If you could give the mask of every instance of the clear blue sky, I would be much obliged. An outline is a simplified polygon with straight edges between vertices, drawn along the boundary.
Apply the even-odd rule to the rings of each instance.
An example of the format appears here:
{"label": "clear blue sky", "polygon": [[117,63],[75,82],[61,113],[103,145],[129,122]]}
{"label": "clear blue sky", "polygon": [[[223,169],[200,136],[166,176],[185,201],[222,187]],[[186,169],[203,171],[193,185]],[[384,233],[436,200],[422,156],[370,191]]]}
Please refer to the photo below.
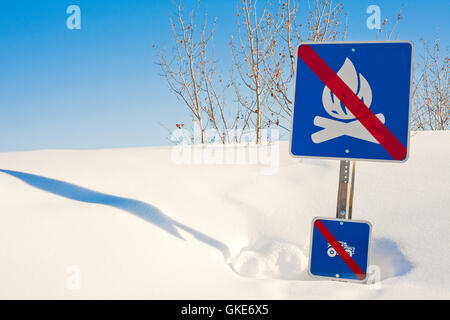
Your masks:
{"label": "clear blue sky", "polygon": [[[66,148],[70,149],[168,145],[167,132],[159,123],[174,129],[177,122],[189,123],[189,116],[185,109],[169,91],[159,69],[154,63],[156,59],[152,45],[171,45],[168,16],[176,12],[171,0],[39,0],[0,0],[0,151],[11,151]],[[421,37],[431,40],[439,34],[443,46],[448,47],[450,6],[448,0],[414,1],[379,0],[375,1],[344,1],[346,11],[349,15],[349,27],[348,40],[375,40],[376,31],[367,29],[366,20],[368,16],[365,12],[368,5],[375,4],[380,7],[382,17],[394,17],[402,3],[404,19],[401,23],[399,40],[411,40],[418,45]],[[227,66],[230,58],[228,45],[230,34],[234,31],[237,1],[213,0],[202,0],[202,8],[207,8],[209,16],[217,16],[219,24],[215,39],[215,45],[220,65]],[[68,30],[66,26],[66,8],[73,3],[81,7],[82,30]],[[193,1],[185,0],[186,6]]]}

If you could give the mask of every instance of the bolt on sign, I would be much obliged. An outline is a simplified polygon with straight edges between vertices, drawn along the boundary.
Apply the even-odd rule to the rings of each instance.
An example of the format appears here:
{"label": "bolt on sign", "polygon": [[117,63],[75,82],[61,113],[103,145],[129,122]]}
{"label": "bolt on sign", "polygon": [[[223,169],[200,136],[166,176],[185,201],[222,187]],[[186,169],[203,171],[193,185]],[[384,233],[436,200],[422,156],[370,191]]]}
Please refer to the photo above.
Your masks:
{"label": "bolt on sign", "polygon": [[352,212],[355,160],[402,162],[407,160],[409,152],[413,44],[407,41],[377,41],[375,42],[345,42],[303,43],[298,47],[290,149],[291,156],[325,159],[336,159],[341,160],[336,218],[314,218],[313,223],[310,253],[309,272],[310,276],[355,281],[364,281],[367,273],[371,233],[372,228],[369,222],[361,220],[351,220]]}

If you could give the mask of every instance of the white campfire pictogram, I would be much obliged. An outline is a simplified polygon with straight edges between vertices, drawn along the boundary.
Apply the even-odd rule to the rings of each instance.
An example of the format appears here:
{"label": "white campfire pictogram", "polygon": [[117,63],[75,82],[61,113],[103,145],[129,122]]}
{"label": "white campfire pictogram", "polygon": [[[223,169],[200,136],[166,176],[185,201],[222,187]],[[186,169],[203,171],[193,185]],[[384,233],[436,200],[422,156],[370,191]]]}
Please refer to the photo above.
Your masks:
{"label": "white campfire pictogram", "polygon": [[[322,102],[327,113],[335,119],[326,118],[319,116],[314,117],[314,125],[324,129],[316,132],[311,135],[312,141],[317,144],[345,135],[374,143],[379,143],[344,105],[340,101],[330,90],[326,85],[322,95]],[[359,77],[351,60],[347,58],[337,74],[346,84],[362,101],[369,109],[372,101],[372,91],[368,82],[360,72]],[[375,115],[384,125],[385,117],[380,113]],[[348,123],[344,120],[356,119]]]}

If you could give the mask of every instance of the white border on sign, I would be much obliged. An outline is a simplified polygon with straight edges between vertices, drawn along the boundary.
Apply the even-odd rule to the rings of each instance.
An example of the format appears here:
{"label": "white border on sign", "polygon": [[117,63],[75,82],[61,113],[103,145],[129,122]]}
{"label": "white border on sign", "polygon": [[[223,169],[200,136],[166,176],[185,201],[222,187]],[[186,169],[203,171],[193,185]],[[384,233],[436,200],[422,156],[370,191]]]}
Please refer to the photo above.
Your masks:
{"label": "white border on sign", "polygon": [[[303,42],[299,45],[297,47],[295,54],[296,59],[295,62],[294,88],[292,108],[291,125],[291,131],[289,143],[289,152],[292,157],[297,158],[319,159],[326,160],[345,160],[368,161],[380,162],[403,163],[409,159],[410,143],[411,119],[411,107],[412,93],[413,71],[414,43],[408,40],[400,40],[398,41],[339,41],[317,42]],[[368,44],[371,43],[375,43],[379,44],[386,43],[407,43],[411,45],[411,59],[410,82],[409,105],[408,127],[407,144],[406,146],[407,152],[405,159],[401,160],[374,159],[358,158],[333,157],[319,156],[314,156],[294,155],[292,152],[292,143],[293,123],[295,107],[296,79],[297,79],[298,51],[299,47],[306,44]]]}
{"label": "white border on sign", "polygon": [[[363,220],[343,219],[339,218],[319,217],[315,217],[312,222],[311,232],[310,239],[308,262],[307,272],[310,277],[320,279],[325,279],[346,282],[362,283],[366,282],[368,277],[367,270],[369,266],[370,259],[372,247],[372,225],[369,221]],[[369,237],[367,257],[365,277],[361,280],[332,277],[316,275],[312,274],[310,269],[311,267],[312,245],[313,236],[314,228],[314,224],[316,220],[326,220],[337,221],[346,223],[350,222],[363,223],[369,225]]]}

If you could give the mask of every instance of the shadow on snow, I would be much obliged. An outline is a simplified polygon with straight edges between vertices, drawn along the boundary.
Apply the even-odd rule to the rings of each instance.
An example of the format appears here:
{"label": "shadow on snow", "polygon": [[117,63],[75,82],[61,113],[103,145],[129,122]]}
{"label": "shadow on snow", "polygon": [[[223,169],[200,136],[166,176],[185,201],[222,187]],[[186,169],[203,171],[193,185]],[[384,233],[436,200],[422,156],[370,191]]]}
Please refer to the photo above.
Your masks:
{"label": "shadow on snow", "polygon": [[187,226],[167,216],[156,207],[141,201],[132,199],[115,196],[95,191],[62,181],[41,176],[22,172],[0,169],[0,172],[3,172],[21,180],[29,185],[44,191],[66,198],[77,201],[89,203],[98,204],[114,207],[128,212],[137,216],[159,227],[174,236],[180,239],[184,239],[177,230],[177,227],[187,232],[200,241],[219,250],[223,255],[226,262],[229,258],[229,249],[225,244],[205,234]]}

